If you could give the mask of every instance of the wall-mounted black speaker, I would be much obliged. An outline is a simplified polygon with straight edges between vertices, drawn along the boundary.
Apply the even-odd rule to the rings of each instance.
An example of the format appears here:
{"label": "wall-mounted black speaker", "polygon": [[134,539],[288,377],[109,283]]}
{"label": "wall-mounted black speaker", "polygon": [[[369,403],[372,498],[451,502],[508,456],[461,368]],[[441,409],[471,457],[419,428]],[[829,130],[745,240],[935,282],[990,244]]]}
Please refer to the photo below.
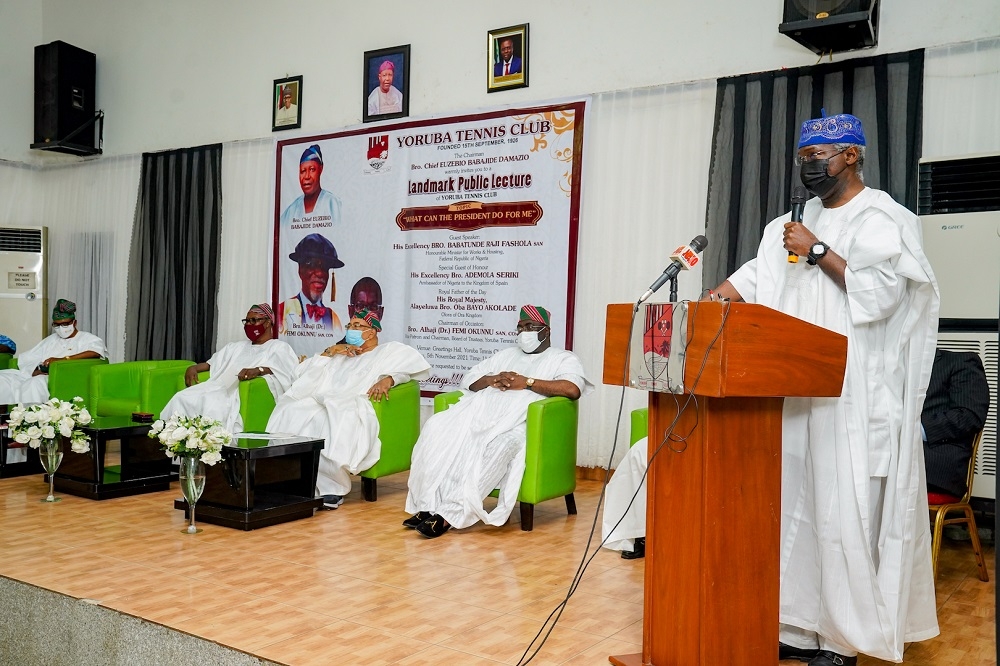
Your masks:
{"label": "wall-mounted black speaker", "polygon": [[34,142],[31,147],[75,154],[92,154],[100,152],[95,137],[96,89],[96,55],[61,41],[54,42],[35,47],[35,103]]}
{"label": "wall-mounted black speaker", "polygon": [[786,35],[818,54],[836,53],[873,47],[877,45],[878,29],[878,0],[784,0],[783,22],[779,26],[779,32]]}

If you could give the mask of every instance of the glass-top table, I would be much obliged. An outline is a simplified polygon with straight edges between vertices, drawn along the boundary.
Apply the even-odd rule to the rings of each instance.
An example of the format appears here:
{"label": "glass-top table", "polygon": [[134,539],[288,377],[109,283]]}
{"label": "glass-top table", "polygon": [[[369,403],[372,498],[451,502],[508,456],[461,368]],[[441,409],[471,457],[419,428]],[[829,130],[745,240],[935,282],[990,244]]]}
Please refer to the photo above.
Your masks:
{"label": "glass-top table", "polygon": [[[314,497],[320,453],[324,447],[324,439],[295,436],[270,439],[244,438],[235,439],[232,445],[223,447],[221,461],[213,466],[206,466],[206,481],[204,491],[196,506],[197,521],[245,530],[250,530],[313,516],[314,510],[322,507],[322,499]],[[183,499],[176,499],[174,507],[187,513],[187,502]]]}
{"label": "glass-top table", "polygon": [[100,500],[165,490],[169,489],[172,468],[171,460],[160,447],[160,442],[147,436],[152,424],[133,421],[130,416],[94,417],[91,424],[80,429],[90,436],[90,451],[86,453],[73,452],[68,441],[63,439],[63,460],[55,475],[55,489],[65,493]]}

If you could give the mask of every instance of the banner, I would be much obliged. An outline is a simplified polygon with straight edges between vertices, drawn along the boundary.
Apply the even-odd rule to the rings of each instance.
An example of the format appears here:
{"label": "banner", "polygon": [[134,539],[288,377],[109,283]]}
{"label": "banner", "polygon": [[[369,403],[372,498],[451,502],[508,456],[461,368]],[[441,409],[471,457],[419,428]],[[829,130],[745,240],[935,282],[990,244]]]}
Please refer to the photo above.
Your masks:
{"label": "banner", "polygon": [[533,108],[500,110],[472,115],[393,124],[277,142],[272,300],[279,319],[279,333],[300,355],[312,355],[341,340],[349,317],[362,308],[373,309],[383,324],[380,339],[405,342],[420,351],[432,366],[432,377],[421,385],[424,391],[453,391],[468,368],[514,341],[519,307],[528,302],[551,310],[554,345],[571,347],[583,130],[584,100]]}

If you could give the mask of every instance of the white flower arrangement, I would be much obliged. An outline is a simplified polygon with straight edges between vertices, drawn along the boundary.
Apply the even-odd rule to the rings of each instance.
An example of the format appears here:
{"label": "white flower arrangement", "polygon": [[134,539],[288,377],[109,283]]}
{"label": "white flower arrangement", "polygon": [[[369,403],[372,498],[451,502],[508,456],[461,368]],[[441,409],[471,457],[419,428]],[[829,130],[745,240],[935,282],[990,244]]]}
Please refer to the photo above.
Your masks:
{"label": "white flower arrangement", "polygon": [[90,437],[77,428],[91,424],[92,418],[87,409],[83,407],[83,398],[76,397],[71,401],[63,401],[57,398],[53,398],[47,402],[25,406],[18,403],[11,411],[8,424],[9,434],[17,443],[28,445],[32,448],[39,448],[43,440],[52,440],[58,437],[69,438],[73,452],[82,453],[90,452]]}
{"label": "white flower arrangement", "polygon": [[148,437],[159,439],[168,457],[180,456],[187,457],[199,457],[202,463],[213,465],[221,460],[221,448],[232,441],[233,435],[224,428],[221,422],[201,416],[191,417],[175,414],[167,420],[157,420],[152,426]]}

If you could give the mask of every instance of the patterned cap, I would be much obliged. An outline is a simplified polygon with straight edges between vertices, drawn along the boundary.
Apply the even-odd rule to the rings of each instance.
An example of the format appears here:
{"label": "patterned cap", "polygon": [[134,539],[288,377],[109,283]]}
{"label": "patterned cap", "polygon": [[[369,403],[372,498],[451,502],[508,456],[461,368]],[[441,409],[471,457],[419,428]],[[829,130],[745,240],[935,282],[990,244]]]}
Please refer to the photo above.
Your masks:
{"label": "patterned cap", "polygon": [[846,143],[864,146],[866,142],[861,120],[851,114],[840,114],[827,117],[822,109],[823,117],[805,121],[802,125],[798,148],[820,144]]}
{"label": "patterned cap", "polygon": [[52,313],[52,322],[63,321],[75,320],[76,304],[66,299],[58,299]]}
{"label": "patterned cap", "polygon": [[268,318],[273,326],[275,323],[275,318],[273,310],[269,304],[265,303],[260,303],[262,304],[257,304],[251,307],[250,311],[254,312],[258,312],[262,314]]}
{"label": "patterned cap", "polygon": [[382,62],[377,73],[381,74],[384,70],[394,70],[394,65],[391,61],[387,60]]}
{"label": "patterned cap", "polygon": [[550,315],[549,311],[539,306],[529,305],[525,305],[520,309],[519,318],[521,320],[531,320],[549,326],[550,324]]}
{"label": "patterned cap", "polygon": [[304,151],[300,159],[300,165],[308,161],[317,161],[322,166],[324,162],[321,150],[318,144],[313,144]]}
{"label": "patterned cap", "polygon": [[367,309],[363,309],[354,314],[354,318],[361,319],[374,329],[380,332],[382,329],[380,321],[373,312]]}

